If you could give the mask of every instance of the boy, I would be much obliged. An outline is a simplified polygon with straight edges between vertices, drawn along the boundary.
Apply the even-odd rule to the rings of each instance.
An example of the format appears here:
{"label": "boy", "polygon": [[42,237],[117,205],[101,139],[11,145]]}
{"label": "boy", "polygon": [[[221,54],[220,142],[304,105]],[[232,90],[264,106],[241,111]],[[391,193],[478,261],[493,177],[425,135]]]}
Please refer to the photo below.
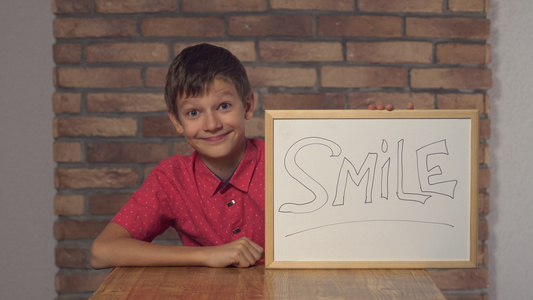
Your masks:
{"label": "boy", "polygon": [[[179,266],[186,265],[220,267],[230,266],[247,267],[256,263],[263,257],[264,237],[264,142],[256,139],[247,139],[244,132],[245,120],[252,119],[255,101],[244,67],[235,56],[225,49],[206,44],[186,48],[174,60],[169,69],[165,90],[165,98],[168,108],[168,115],[177,130],[196,151],[190,156],[174,155],[164,160],[152,171],[141,187],[95,240],[91,250],[91,264],[95,269],[118,266]],[[175,227],[184,246],[170,246],[149,243],[170,226]]]}
{"label": "boy", "polygon": [[[174,60],[169,68],[165,89],[165,97],[169,117],[178,133],[182,134],[195,151],[191,156],[174,155],[164,160],[154,168],[141,187],[95,240],[91,250],[91,265],[96,269],[118,266],[199,266],[222,267],[230,266],[247,267],[258,263],[264,255],[264,141],[256,139],[247,139],[244,132],[245,120],[252,119],[255,101],[244,67],[234,55],[222,48],[206,44],[201,44],[184,49]],[[170,226],[175,227],[184,246],[161,245],[149,243]],[[379,103],[368,108],[392,110],[392,106]]]}

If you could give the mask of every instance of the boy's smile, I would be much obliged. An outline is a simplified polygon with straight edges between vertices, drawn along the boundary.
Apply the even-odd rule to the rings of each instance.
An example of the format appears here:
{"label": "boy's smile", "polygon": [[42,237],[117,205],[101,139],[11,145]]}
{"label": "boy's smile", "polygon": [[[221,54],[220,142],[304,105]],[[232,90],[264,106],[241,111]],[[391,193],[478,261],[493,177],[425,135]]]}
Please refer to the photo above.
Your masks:
{"label": "boy's smile", "polygon": [[254,105],[253,92],[248,96],[245,105],[233,84],[216,78],[204,95],[195,97],[185,97],[177,100],[178,119],[169,111],[169,116],[179,134],[183,134],[187,141],[198,153],[204,164],[220,177],[224,179],[232,173],[244,155],[246,142],[245,135],[245,120],[252,118]]}

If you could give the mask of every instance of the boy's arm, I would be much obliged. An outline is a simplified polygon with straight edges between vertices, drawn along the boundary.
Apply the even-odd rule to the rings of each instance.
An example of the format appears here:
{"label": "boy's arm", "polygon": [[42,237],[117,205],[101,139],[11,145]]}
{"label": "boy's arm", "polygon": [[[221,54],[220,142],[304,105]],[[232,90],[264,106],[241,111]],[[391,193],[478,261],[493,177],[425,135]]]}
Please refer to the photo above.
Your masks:
{"label": "boy's arm", "polygon": [[91,265],[96,269],[106,268],[118,266],[198,266],[225,267],[231,265],[239,267],[247,267],[256,263],[262,258],[263,252],[263,248],[247,238],[241,238],[225,245],[210,247],[194,247],[161,245],[134,239],[127,230],[120,225],[115,223],[109,223],[99,236],[94,240],[91,250]]}

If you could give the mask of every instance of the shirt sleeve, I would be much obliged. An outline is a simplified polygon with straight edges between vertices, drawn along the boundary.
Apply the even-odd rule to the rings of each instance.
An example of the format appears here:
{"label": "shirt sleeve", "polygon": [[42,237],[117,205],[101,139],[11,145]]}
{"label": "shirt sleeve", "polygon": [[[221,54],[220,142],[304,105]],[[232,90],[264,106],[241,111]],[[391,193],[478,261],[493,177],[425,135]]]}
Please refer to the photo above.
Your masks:
{"label": "shirt sleeve", "polygon": [[172,223],[172,219],[167,215],[171,211],[168,206],[167,195],[163,187],[164,183],[164,176],[152,172],[146,179],[142,186],[133,194],[131,198],[119,212],[115,216],[111,221],[120,225],[126,229],[135,239],[151,242],[157,236],[165,231]]}

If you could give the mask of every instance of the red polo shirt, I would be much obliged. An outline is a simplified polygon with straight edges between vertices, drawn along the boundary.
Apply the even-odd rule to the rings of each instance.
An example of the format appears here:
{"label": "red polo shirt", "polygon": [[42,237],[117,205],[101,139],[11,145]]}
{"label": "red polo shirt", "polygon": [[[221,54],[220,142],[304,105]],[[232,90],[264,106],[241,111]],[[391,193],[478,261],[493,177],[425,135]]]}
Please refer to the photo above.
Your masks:
{"label": "red polo shirt", "polygon": [[123,226],[136,239],[150,242],[170,226],[175,227],[184,246],[211,246],[225,244],[241,237],[247,237],[264,248],[264,141],[256,139],[248,139],[245,154],[230,180],[226,185],[203,164],[196,152],[189,156],[174,155],[162,161],[154,168],[141,187],[111,221]]}

